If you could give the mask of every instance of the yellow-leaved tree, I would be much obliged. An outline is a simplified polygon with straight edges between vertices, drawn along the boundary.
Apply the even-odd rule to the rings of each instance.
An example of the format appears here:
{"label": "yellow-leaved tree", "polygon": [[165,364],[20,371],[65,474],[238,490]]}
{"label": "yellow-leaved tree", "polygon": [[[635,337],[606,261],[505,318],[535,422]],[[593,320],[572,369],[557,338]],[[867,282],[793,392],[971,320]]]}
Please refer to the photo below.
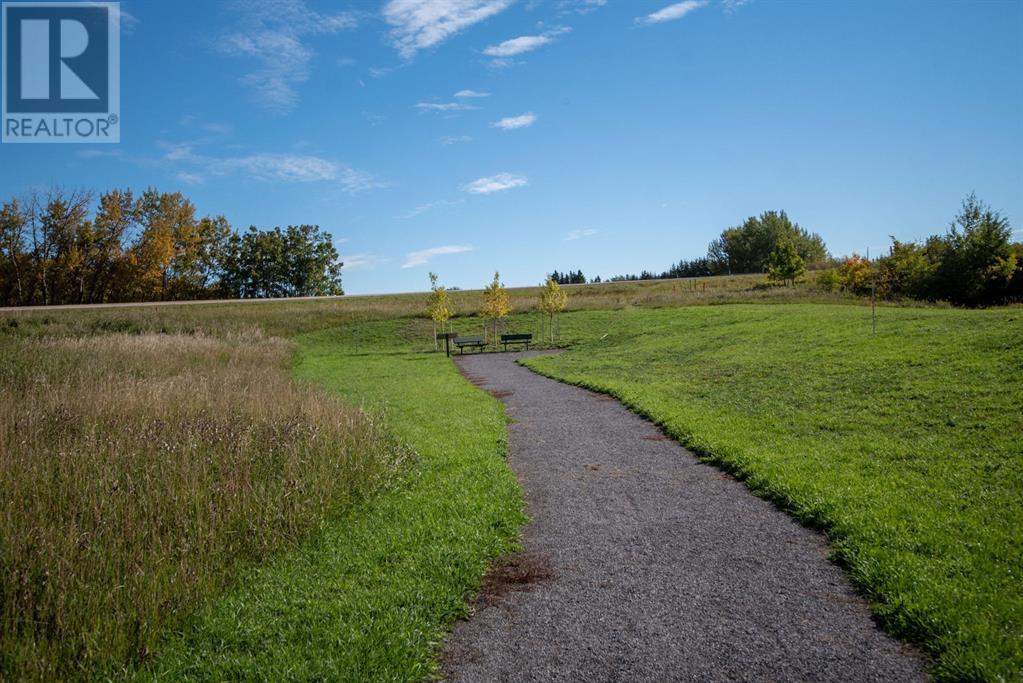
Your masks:
{"label": "yellow-leaved tree", "polygon": [[567,292],[561,288],[559,284],[554,278],[549,276],[544,287],[541,291],[539,301],[539,308],[547,317],[549,321],[550,335],[550,340],[553,344],[555,340],[555,316],[565,308],[567,301]]}
{"label": "yellow-leaved tree", "polygon": [[427,312],[430,316],[433,322],[433,330],[435,351],[438,350],[437,335],[437,329],[439,323],[441,327],[441,331],[446,331],[446,325],[451,316],[451,312],[449,304],[448,295],[445,287],[438,284],[438,275],[430,271],[429,276],[431,284],[431,293],[428,301]]}
{"label": "yellow-leaved tree", "polygon": [[495,348],[498,340],[497,331],[499,321],[506,317],[511,310],[507,291],[500,279],[499,272],[495,272],[494,278],[484,291],[484,304],[481,313],[482,317],[493,322]]}

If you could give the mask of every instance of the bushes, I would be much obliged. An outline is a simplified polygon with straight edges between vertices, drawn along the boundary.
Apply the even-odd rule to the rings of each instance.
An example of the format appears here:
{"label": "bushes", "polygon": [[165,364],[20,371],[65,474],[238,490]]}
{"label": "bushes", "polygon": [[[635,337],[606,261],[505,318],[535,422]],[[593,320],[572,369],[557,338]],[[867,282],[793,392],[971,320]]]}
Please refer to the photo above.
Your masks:
{"label": "bushes", "polygon": [[923,244],[905,243],[894,239],[889,254],[871,262],[855,253],[844,258],[837,271],[825,271],[817,276],[817,286],[826,291],[841,289],[857,294],[867,294],[874,285],[879,296],[888,299],[908,298],[935,301],[941,300],[964,306],[987,306],[1023,300],[1023,244],[1010,242],[1011,230],[1008,220],[979,201],[973,194],[964,200],[960,214],[955,218],[946,234],[930,236]]}

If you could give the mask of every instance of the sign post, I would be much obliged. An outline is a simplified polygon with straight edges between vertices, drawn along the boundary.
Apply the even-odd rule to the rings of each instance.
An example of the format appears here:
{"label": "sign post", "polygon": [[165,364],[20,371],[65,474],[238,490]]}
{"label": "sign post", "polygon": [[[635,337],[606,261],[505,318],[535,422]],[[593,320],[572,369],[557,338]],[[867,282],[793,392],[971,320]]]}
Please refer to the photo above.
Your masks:
{"label": "sign post", "polygon": [[457,333],[451,332],[444,332],[437,335],[444,339],[445,348],[446,356],[450,358],[450,341],[458,336]]}

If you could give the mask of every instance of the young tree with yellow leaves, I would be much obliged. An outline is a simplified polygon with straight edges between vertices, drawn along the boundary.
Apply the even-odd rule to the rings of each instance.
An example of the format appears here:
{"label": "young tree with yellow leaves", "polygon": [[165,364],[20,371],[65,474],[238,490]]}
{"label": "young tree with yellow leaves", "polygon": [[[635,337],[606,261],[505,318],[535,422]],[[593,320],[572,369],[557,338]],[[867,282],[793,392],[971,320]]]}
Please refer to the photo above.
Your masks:
{"label": "young tree with yellow leaves", "polygon": [[554,323],[555,315],[559,313],[565,308],[567,301],[567,294],[553,277],[549,276],[543,289],[540,294],[539,303],[539,307],[542,312],[547,315],[549,321],[550,335],[550,341],[554,344],[555,338]]}
{"label": "young tree with yellow leaves", "polygon": [[438,284],[438,275],[430,271],[429,276],[431,284],[431,293],[428,301],[427,312],[430,316],[433,322],[433,331],[435,352],[438,350],[437,333],[437,325],[440,323],[442,331],[446,331],[446,325],[451,315],[446,288]]}
{"label": "young tree with yellow leaves", "polygon": [[500,279],[499,272],[495,272],[494,278],[484,291],[484,304],[481,314],[484,319],[493,321],[494,339],[495,349],[498,342],[497,330],[499,321],[506,317],[511,310],[507,291]]}

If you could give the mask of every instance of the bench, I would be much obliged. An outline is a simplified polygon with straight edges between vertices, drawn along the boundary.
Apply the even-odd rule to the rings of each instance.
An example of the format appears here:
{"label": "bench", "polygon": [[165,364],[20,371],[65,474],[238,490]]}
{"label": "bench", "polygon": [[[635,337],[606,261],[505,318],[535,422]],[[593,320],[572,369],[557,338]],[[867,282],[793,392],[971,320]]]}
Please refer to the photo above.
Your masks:
{"label": "bench", "polygon": [[485,343],[483,337],[458,337],[453,341],[459,350],[459,353],[463,353],[466,347],[473,348],[480,350],[484,349]]}
{"label": "bench", "polygon": [[527,351],[529,349],[529,345],[532,340],[532,333],[526,333],[524,334],[505,334],[501,335],[501,342],[504,346],[504,350],[507,352],[508,344],[524,344]]}

